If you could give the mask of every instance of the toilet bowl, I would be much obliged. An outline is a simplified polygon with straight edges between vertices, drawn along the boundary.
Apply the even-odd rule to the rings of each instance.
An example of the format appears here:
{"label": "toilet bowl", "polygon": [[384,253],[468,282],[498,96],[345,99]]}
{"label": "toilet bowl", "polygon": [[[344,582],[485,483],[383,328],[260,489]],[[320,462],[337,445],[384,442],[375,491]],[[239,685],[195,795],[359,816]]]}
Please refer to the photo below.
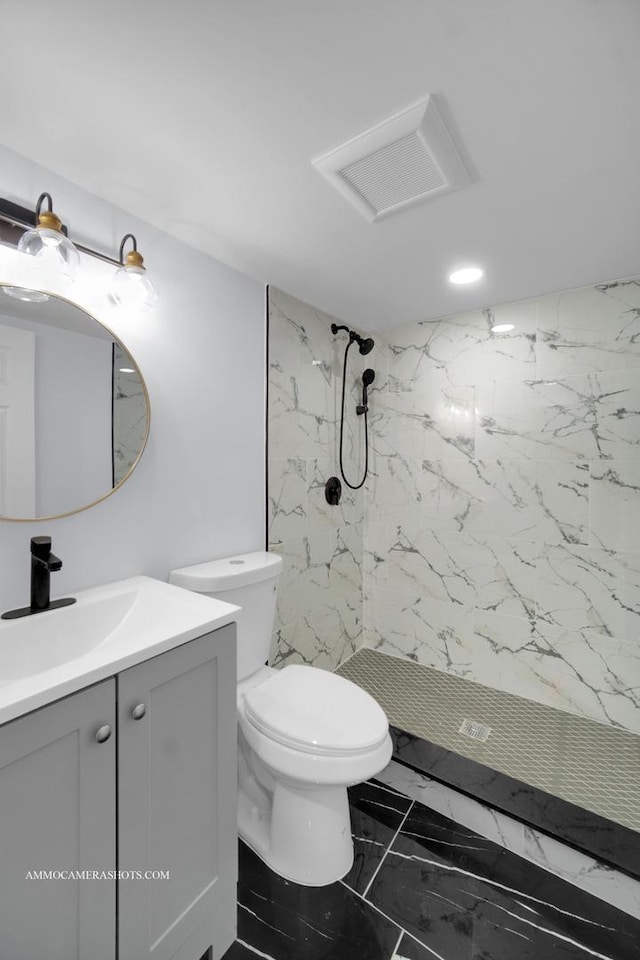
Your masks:
{"label": "toilet bowl", "polygon": [[392,747],[386,715],[370,695],[346,679],[312,666],[292,665],[276,670],[264,665],[268,653],[275,610],[275,595],[283,561],[275,554],[258,552],[171,571],[171,583],[233,602],[243,608],[238,624],[238,827],[240,836],[276,873],[297,883],[314,886],[329,884],[344,876],[354,862],[347,788],[380,773],[391,759]]}

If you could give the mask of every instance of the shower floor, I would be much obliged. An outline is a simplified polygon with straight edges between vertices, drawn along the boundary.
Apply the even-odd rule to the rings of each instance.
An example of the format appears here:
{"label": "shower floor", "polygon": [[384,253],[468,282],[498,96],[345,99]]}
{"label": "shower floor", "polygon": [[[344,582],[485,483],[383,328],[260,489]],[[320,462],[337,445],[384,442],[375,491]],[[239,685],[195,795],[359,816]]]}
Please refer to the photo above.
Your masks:
{"label": "shower floor", "polygon": [[[352,681],[375,697],[384,709],[392,725],[624,826],[640,832],[640,736],[426,667],[364,647],[335,671]],[[487,734],[480,727],[490,728],[488,739],[481,741],[459,731],[465,721],[471,721],[470,734]]]}

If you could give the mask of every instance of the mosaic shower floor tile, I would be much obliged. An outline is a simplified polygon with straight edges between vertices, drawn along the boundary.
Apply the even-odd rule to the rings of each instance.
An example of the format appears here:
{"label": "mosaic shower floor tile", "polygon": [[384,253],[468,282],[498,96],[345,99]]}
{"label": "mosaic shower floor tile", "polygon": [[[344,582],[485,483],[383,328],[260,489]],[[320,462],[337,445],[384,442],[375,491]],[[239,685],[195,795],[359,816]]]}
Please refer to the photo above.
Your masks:
{"label": "mosaic shower floor tile", "polygon": [[640,831],[640,736],[488,687],[421,665],[363,647],[336,671],[372,694],[387,713],[390,723],[408,732],[636,831]]}

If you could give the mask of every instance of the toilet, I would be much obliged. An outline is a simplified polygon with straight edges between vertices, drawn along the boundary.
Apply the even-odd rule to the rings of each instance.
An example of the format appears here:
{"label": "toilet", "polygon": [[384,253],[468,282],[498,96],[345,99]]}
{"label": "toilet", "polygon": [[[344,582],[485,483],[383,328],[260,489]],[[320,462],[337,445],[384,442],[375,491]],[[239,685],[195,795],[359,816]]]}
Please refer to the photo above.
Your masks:
{"label": "toilet", "polygon": [[238,620],[238,825],[240,837],[279,875],[302,885],[321,886],[340,880],[352,867],[353,855],[347,788],[379,773],[391,759],[392,747],[386,716],[375,700],[352,682],[318,668],[293,664],[278,670],[266,666],[274,622],[277,587],[283,564],[281,556],[267,552],[255,552],[172,570],[169,582],[243,607]]}

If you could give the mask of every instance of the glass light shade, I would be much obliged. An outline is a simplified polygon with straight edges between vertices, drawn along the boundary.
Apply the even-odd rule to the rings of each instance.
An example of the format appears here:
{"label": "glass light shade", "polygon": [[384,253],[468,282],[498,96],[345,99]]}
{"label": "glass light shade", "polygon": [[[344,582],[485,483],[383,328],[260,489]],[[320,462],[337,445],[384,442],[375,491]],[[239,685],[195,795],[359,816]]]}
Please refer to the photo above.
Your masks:
{"label": "glass light shade", "polygon": [[119,305],[140,310],[148,310],[153,306],[157,298],[153,285],[148,276],[144,267],[128,264],[121,267],[116,271],[111,288],[111,295],[114,301]]}
{"label": "glass light shade", "polygon": [[44,262],[50,267],[58,269],[66,278],[73,279],[80,269],[80,256],[74,245],[62,232],[47,227],[39,226],[25,232],[21,237],[18,244],[18,250],[23,253],[35,257]]}

